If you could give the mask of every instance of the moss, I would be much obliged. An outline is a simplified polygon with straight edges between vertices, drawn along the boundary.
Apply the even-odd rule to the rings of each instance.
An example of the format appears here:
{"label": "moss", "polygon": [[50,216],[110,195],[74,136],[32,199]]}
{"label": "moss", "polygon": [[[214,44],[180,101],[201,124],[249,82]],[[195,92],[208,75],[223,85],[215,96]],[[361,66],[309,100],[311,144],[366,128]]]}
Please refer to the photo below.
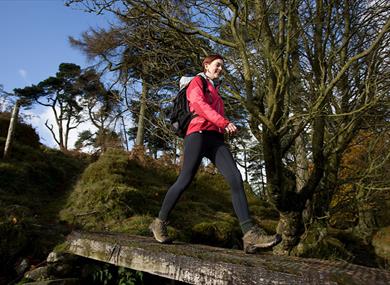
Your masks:
{"label": "moss", "polygon": [[352,256],[345,247],[342,242],[335,238],[328,235],[326,228],[324,228],[322,224],[315,223],[306,231],[305,235],[297,246],[292,252],[292,255],[303,257],[314,257],[332,260],[351,260]]}
{"label": "moss", "polygon": [[69,242],[65,241],[65,242],[60,243],[56,245],[53,249],[54,252],[59,253],[64,253],[68,251],[70,245]]}
{"label": "moss", "polygon": [[124,220],[116,222],[114,225],[110,225],[113,231],[118,232],[122,232],[137,235],[146,236],[150,234],[150,232],[148,228],[153,219],[153,217],[146,215],[134,215]]}
{"label": "moss", "polygon": [[0,246],[0,263],[4,265],[9,263],[10,261],[12,262],[17,255],[24,251],[27,246],[29,241],[28,234],[25,229],[24,225],[20,223],[16,224],[7,220],[6,222],[0,222],[0,233],[1,237]]}
{"label": "moss", "polygon": [[4,189],[7,193],[18,194],[23,194],[50,193],[62,191],[73,181],[72,178],[79,174],[83,169],[85,164],[81,161],[71,158],[58,151],[50,151],[46,148],[38,149],[34,149],[28,146],[15,143],[10,160],[0,162],[0,189]]}
{"label": "moss", "polygon": [[[15,128],[14,139],[17,143],[29,146],[36,149],[40,147],[39,137],[36,131],[32,126],[19,121],[17,123]],[[7,136],[11,114],[7,113],[0,112],[0,137],[6,138]],[[4,147],[0,147],[1,151]]]}
{"label": "moss", "polygon": [[279,218],[279,213],[269,205],[265,205],[260,201],[255,201],[257,202],[252,202],[250,205],[250,212],[254,215],[262,219],[271,219],[278,220]]}
{"label": "moss", "polygon": [[222,246],[229,247],[233,245],[235,241],[235,239],[233,235],[234,229],[229,223],[221,221],[215,222],[203,222],[195,225],[192,229],[192,240],[197,243],[200,243],[212,245],[218,245]]}
{"label": "moss", "polygon": [[[131,160],[126,152],[118,150],[108,150],[99,160],[89,165],[78,182],[75,189],[69,197],[66,208],[60,214],[61,219],[73,224],[77,227],[88,230],[104,230],[124,232],[143,235],[149,235],[148,225],[158,213],[167,190],[175,180],[178,174],[175,169],[163,165],[157,162],[151,162],[146,165],[142,165],[135,160]],[[200,242],[222,246],[237,245],[236,238],[239,227],[232,207],[229,187],[221,175],[213,175],[200,171],[194,181],[183,195],[170,216],[170,234],[180,240],[190,242]],[[209,225],[209,229],[204,234],[201,229],[201,223]],[[210,230],[215,228],[214,234],[210,235]]]}
{"label": "moss", "polygon": [[275,234],[278,225],[278,221],[276,220],[265,219],[261,219],[258,223],[262,229],[263,228],[267,233],[271,234]]}
{"label": "moss", "polygon": [[373,238],[372,245],[374,246],[375,252],[379,257],[383,259],[385,263],[385,267],[388,267],[390,263],[390,227],[386,227],[382,228],[375,234]]}
{"label": "moss", "polygon": [[[5,161],[0,161],[0,262],[4,271],[11,272],[15,262],[21,257],[30,256],[35,260],[43,260],[57,243],[62,242],[68,229],[63,225],[57,225],[57,215],[59,210],[64,204],[68,189],[85,166],[85,161],[68,156],[58,151],[39,146],[24,145],[16,140],[12,149],[11,157]],[[0,146],[5,140],[0,137]]]}
{"label": "moss", "polygon": [[235,217],[227,213],[221,212],[216,212],[213,219],[208,219],[204,221],[194,224],[191,229],[191,240],[196,243],[200,243],[205,244],[216,246],[231,247],[237,246],[242,234],[237,221]]}
{"label": "moss", "polygon": [[[192,186],[192,191],[187,191],[186,194],[187,199],[201,201],[206,202],[207,206],[216,211],[232,212],[230,188],[222,176],[217,174],[210,174],[200,171],[196,176],[191,186]],[[212,183],[209,182],[212,181]]]}

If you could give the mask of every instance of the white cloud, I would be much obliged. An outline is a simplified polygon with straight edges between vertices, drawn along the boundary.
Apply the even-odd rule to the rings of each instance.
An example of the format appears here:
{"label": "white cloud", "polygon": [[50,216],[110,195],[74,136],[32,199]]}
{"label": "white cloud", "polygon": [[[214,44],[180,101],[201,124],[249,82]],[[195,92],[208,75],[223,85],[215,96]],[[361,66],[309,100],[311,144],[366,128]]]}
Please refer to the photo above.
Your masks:
{"label": "white cloud", "polygon": [[24,69],[19,69],[18,71],[20,75],[23,79],[26,79],[27,77],[27,71]]}
{"label": "white cloud", "polygon": [[[45,124],[47,120],[49,126],[53,125],[53,130],[54,134],[58,137],[58,127],[55,121],[54,114],[51,108],[39,106],[37,106],[29,110],[22,111],[24,115],[29,116],[29,121],[31,125],[35,128],[37,132],[40,137],[41,143],[47,146],[58,149],[59,147],[54,139],[52,134]],[[87,122],[79,125],[76,129],[72,129],[69,134],[68,143],[68,149],[73,149],[74,145],[78,138],[78,134],[84,130],[88,130],[95,131],[96,129],[91,123]]]}
{"label": "white cloud", "polygon": [[23,79],[26,84],[31,85],[31,83],[29,79],[28,78],[28,73],[26,69],[22,68],[18,70],[18,72],[21,78]]}
{"label": "white cloud", "polygon": [[29,117],[28,121],[36,130],[40,138],[41,143],[42,143],[50,147],[58,147],[50,132],[46,126],[44,125],[47,119],[50,125],[50,122],[54,122],[54,117],[53,113],[51,109],[42,107],[41,106],[37,106],[33,108],[29,110],[25,110],[24,109],[23,114]]}

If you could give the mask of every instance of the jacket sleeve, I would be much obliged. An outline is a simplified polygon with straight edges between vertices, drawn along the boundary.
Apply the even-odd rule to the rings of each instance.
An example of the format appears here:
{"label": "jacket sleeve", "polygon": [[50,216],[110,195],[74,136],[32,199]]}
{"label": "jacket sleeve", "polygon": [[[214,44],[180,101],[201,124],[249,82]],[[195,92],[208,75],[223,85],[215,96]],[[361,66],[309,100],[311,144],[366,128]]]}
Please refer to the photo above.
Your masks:
{"label": "jacket sleeve", "polygon": [[203,94],[203,84],[201,78],[195,77],[190,83],[187,89],[187,98],[191,106],[197,115],[204,118],[218,127],[223,129],[231,122],[225,118],[215,110],[212,107],[206,100],[206,94]]}

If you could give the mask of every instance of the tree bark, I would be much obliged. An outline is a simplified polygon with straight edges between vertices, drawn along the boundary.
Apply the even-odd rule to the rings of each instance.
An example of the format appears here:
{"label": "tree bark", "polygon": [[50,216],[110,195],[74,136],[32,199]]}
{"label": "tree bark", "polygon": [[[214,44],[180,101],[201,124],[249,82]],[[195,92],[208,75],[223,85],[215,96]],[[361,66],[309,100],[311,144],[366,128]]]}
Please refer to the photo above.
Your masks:
{"label": "tree bark", "polygon": [[299,193],[302,188],[303,188],[307,181],[308,177],[308,166],[307,153],[305,149],[305,144],[303,139],[303,135],[302,133],[296,138],[295,143],[295,151],[296,161],[295,165],[296,181],[296,188]]}
{"label": "tree bark", "polygon": [[121,116],[121,120],[123,129],[123,139],[125,143],[126,149],[128,152],[129,150],[129,146],[127,136],[126,130],[126,126],[123,116]]}
{"label": "tree bark", "polygon": [[6,142],[4,150],[3,158],[6,159],[10,157],[11,149],[12,146],[15,129],[18,118],[18,115],[20,107],[20,102],[21,101],[17,100],[13,109],[13,111],[10,119],[9,128],[8,130]]}
{"label": "tree bark", "polygon": [[367,194],[365,190],[361,185],[357,185],[358,190],[357,191],[357,199],[358,219],[358,223],[354,230],[355,235],[362,239],[365,243],[369,244],[371,238],[374,232],[374,231],[378,229],[378,224],[375,218],[374,208],[368,200]]}
{"label": "tree bark", "polygon": [[144,140],[145,126],[145,122],[146,106],[148,90],[148,86],[145,80],[143,80],[142,89],[141,99],[140,104],[140,110],[138,122],[137,133],[135,145],[138,146],[143,146]]}

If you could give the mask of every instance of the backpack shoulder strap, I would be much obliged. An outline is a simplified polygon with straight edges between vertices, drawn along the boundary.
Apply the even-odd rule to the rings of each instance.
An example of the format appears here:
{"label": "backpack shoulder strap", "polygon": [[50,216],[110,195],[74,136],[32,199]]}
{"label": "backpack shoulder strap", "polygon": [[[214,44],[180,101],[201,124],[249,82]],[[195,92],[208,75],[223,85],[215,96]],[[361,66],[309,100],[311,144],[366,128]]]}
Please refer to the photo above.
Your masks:
{"label": "backpack shoulder strap", "polygon": [[207,88],[208,82],[207,84],[207,79],[200,75],[197,76],[200,77],[202,82],[203,90],[204,94],[205,93],[207,92]]}
{"label": "backpack shoulder strap", "polygon": [[207,79],[200,75],[196,75],[201,78],[203,88],[203,92],[206,96],[207,95],[207,93],[210,98],[210,99],[212,103],[212,98],[210,92],[208,90],[208,84]]}

